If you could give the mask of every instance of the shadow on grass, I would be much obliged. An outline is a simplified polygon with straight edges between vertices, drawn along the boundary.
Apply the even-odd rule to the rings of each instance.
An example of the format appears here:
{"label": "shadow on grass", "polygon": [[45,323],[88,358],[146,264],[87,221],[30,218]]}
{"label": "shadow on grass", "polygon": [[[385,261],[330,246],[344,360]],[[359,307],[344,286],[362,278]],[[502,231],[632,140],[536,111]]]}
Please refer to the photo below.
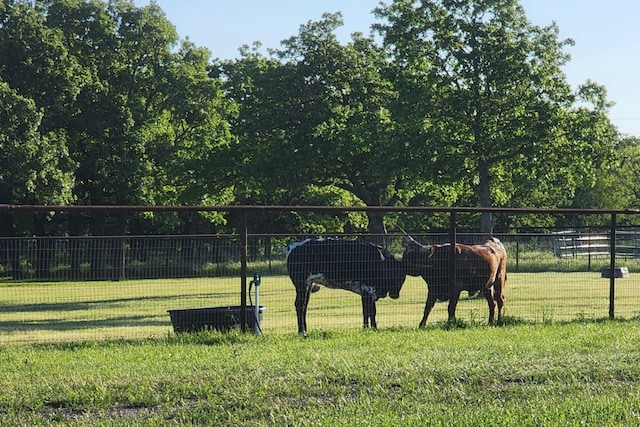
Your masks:
{"label": "shadow on grass", "polygon": [[196,299],[205,298],[214,300],[226,298],[230,295],[236,296],[236,293],[204,293],[196,294],[191,293],[187,294],[160,296],[145,296],[126,298],[107,299],[70,302],[50,303],[12,304],[0,304],[0,313],[44,312],[49,311],[59,312],[64,311],[82,311],[98,308],[96,307],[104,308],[110,305],[117,305],[133,303],[137,303],[141,301],[169,301],[183,299]]}
{"label": "shadow on grass", "polygon": [[[220,301],[228,299],[228,293],[195,293],[184,294],[157,296],[146,296],[119,298],[106,298],[83,301],[31,303],[14,304],[8,303],[0,303],[0,334],[14,334],[40,332],[62,332],[85,331],[94,329],[123,328],[171,327],[170,317],[165,310],[180,308],[175,305],[213,306]],[[145,304],[151,304],[155,307],[152,312],[140,314],[140,305]],[[206,299],[207,304],[201,304]]]}
{"label": "shadow on grass", "polygon": [[162,320],[149,316],[140,316],[125,316],[100,319],[72,320],[56,319],[51,319],[20,321],[14,321],[0,322],[0,333],[32,332],[37,331],[67,331],[97,329],[111,327],[131,327],[133,328],[155,326],[170,326],[170,320],[168,316],[166,320]]}

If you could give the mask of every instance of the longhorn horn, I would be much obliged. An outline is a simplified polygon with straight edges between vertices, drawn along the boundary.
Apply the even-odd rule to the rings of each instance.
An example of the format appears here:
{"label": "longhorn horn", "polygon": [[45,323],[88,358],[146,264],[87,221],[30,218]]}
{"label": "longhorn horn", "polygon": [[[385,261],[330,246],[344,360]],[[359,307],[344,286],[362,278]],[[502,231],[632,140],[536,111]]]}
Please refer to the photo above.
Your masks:
{"label": "longhorn horn", "polygon": [[403,232],[405,236],[404,239],[405,245],[416,242],[415,241],[403,228],[398,226],[399,229]]}
{"label": "longhorn horn", "polygon": [[430,248],[429,254],[428,254],[427,258],[430,258],[434,255],[435,251],[435,246],[432,245]]}
{"label": "longhorn horn", "polygon": [[405,236],[405,238],[407,238],[411,240],[412,241],[414,240],[403,228],[398,226],[398,227],[402,232]]}

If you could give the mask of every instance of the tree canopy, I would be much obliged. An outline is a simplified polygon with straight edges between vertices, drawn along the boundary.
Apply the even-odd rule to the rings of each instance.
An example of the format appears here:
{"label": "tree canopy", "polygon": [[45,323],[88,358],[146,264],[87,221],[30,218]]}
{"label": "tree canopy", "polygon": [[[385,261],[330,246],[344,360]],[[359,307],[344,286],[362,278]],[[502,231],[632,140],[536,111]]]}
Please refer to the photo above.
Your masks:
{"label": "tree canopy", "polygon": [[[137,8],[131,0],[5,0],[0,3],[0,146],[0,203],[34,203],[124,205],[296,204],[389,206],[404,205],[456,205],[494,207],[539,207],[594,206],[589,189],[607,188],[610,203],[639,202],[634,186],[622,184],[635,172],[636,142],[622,141],[609,119],[606,89],[592,81],[572,89],[563,73],[572,39],[561,40],[555,23],[543,28],[530,23],[517,0],[393,0],[376,8],[372,36],[354,33],[346,43],[339,40],[336,30],[343,24],[341,13],[327,13],[319,20],[301,24],[298,34],[263,52],[259,43],[242,47],[239,59],[212,60],[210,51],[180,37],[157,3]],[[404,220],[398,215],[371,214],[367,217],[355,214],[325,220],[325,228],[378,232]],[[321,220],[282,214],[252,224],[257,230],[322,231]],[[77,219],[75,232],[104,232],[105,218]],[[175,217],[172,223],[153,223],[157,230],[192,229],[193,219]],[[489,234],[499,220],[485,214],[476,227]],[[196,222],[211,227],[234,219],[211,215]],[[127,218],[118,218],[110,232],[121,234],[131,227]],[[20,232],[5,221],[2,234]],[[611,164],[620,164],[613,175]]]}
{"label": "tree canopy", "polygon": [[[4,81],[3,92],[24,98],[24,102],[6,106],[8,115],[32,114],[26,121],[32,132],[28,143],[47,146],[51,154],[39,153],[45,168],[14,155],[7,161],[19,161],[26,174],[42,174],[47,170],[58,171],[59,180],[50,179],[39,191],[47,189],[52,193],[48,199],[34,199],[42,204],[54,202],[99,205],[171,204],[223,204],[231,201],[211,178],[211,166],[218,162],[215,152],[233,141],[226,117],[234,115],[235,107],[222,96],[219,81],[209,77],[210,52],[187,41],[180,43],[175,29],[155,3],[140,9],[127,0],[89,1],[37,1],[36,3],[9,1],[0,5],[0,56],[11,59],[0,64],[0,81]],[[95,218],[92,227],[104,227],[103,218]],[[119,223],[117,233],[126,232],[126,219]],[[25,203],[31,199],[15,197],[12,203]]]}
{"label": "tree canopy", "polygon": [[[401,61],[420,78],[432,83],[421,97],[431,104],[424,117],[425,125],[433,129],[432,137],[425,143],[442,158],[436,160],[450,180],[463,179],[465,185],[473,191],[473,199],[467,203],[484,207],[505,206],[560,206],[570,203],[576,187],[599,160],[610,156],[616,134],[606,116],[607,103],[603,89],[589,82],[573,93],[562,70],[569,58],[563,47],[573,44],[571,39],[559,40],[559,28],[554,24],[543,28],[530,24],[517,0],[483,0],[475,1],[427,0],[419,2],[400,0],[377,9],[376,14],[387,22],[375,25],[393,51],[395,61]],[[483,218],[481,230],[490,233],[494,226],[488,213]]]}

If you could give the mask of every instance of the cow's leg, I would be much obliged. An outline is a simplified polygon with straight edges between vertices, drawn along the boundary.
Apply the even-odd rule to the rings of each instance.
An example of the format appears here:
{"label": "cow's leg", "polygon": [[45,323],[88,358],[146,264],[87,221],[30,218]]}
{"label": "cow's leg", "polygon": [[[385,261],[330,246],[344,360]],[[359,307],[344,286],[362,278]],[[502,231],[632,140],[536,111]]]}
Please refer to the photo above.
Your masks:
{"label": "cow's leg", "polygon": [[497,305],[497,318],[499,325],[502,320],[504,303],[505,299],[503,285],[498,282],[494,286],[494,293],[493,298]]}
{"label": "cow's leg", "polygon": [[297,317],[298,325],[298,333],[302,334],[306,333],[307,329],[306,320],[306,314],[310,296],[310,288],[304,283],[301,285],[296,284],[296,296],[295,305]]}
{"label": "cow's leg", "polygon": [[[488,323],[492,326],[495,322],[495,312],[496,306],[495,295],[496,291],[494,287],[487,289],[482,289],[488,304],[489,316]],[[500,318],[500,313],[499,316]]]}
{"label": "cow's leg", "polygon": [[460,295],[460,291],[450,292],[450,298],[448,306],[448,321],[450,322],[455,321],[455,313],[457,305]]}
{"label": "cow's leg", "polygon": [[429,315],[436,302],[436,298],[429,293],[428,293],[423,316],[422,320],[420,321],[419,328],[424,328],[426,324]]}
{"label": "cow's leg", "polygon": [[376,314],[376,304],[374,298],[370,295],[364,293],[361,297],[362,302],[363,318],[363,327],[368,329],[370,321],[370,326],[375,329],[377,329]]}

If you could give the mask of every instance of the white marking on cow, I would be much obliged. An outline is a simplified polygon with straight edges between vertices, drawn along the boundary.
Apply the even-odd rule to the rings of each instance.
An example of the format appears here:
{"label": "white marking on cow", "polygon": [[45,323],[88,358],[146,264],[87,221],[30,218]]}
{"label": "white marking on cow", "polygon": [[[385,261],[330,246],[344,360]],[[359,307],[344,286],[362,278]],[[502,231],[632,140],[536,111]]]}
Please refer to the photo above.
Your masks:
{"label": "white marking on cow", "polygon": [[306,282],[307,288],[311,289],[313,293],[318,290],[320,285],[333,289],[343,289],[350,290],[352,288],[346,287],[342,284],[338,282],[333,281],[326,277],[324,274],[320,273],[314,274],[312,273],[307,277]]}
{"label": "white marking on cow", "polygon": [[341,289],[350,291],[360,295],[367,294],[376,300],[378,299],[376,288],[365,284],[360,281],[349,281],[339,282],[328,279],[323,273],[314,274],[312,273],[307,277],[306,282],[307,287],[310,289],[314,287],[314,285],[321,285],[331,289]]}
{"label": "white marking on cow", "polygon": [[342,289],[348,290],[360,295],[361,295],[362,290],[362,286],[361,282],[357,281],[348,281],[341,283],[338,287]]}
{"label": "white marking on cow", "polygon": [[312,239],[308,238],[307,239],[300,241],[292,243],[288,246],[288,251],[287,249],[286,257],[288,258],[291,252],[296,248],[305,244],[311,240]]}
{"label": "white marking on cow", "polygon": [[361,295],[365,294],[365,293],[370,295],[374,300],[378,300],[377,292],[376,288],[365,284],[361,284],[360,289],[361,287],[361,291],[360,293]]}
{"label": "white marking on cow", "polygon": [[323,274],[319,273],[321,274],[309,274],[309,275],[306,280],[307,287],[311,287],[314,283],[317,284],[325,285],[326,286],[327,281]]}

